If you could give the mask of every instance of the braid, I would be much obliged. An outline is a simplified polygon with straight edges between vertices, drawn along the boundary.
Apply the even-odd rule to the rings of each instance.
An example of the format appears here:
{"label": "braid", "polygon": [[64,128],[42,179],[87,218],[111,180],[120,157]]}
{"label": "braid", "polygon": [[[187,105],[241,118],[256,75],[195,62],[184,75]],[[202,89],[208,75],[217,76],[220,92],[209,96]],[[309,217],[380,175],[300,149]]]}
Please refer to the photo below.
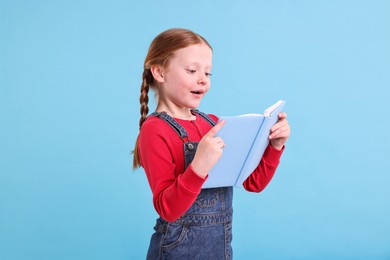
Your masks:
{"label": "braid", "polygon": [[148,105],[149,97],[148,99],[149,86],[153,78],[150,69],[145,69],[143,73],[142,80],[141,90],[140,91],[141,93],[139,101],[140,101],[140,111],[141,117],[139,123],[139,124],[140,129],[146,118],[149,111]]}
{"label": "braid", "polygon": [[[141,129],[142,124],[144,123],[147,117],[149,111],[148,104],[149,99],[148,94],[150,86],[153,82],[153,76],[150,70],[151,69],[144,69],[144,71],[142,77],[142,81],[140,93],[141,93],[139,101],[140,101],[140,111],[141,117],[139,123],[139,128]],[[133,151],[133,169],[139,168],[140,164],[138,150],[138,135],[136,142],[135,147]]]}

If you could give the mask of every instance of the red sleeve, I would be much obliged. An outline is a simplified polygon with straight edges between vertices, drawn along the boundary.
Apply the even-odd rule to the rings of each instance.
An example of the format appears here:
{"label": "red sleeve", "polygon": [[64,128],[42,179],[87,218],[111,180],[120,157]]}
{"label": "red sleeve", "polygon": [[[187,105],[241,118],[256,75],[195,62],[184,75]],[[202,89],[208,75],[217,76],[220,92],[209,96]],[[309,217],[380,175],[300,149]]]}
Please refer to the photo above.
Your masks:
{"label": "red sleeve", "polygon": [[244,188],[248,191],[255,192],[261,192],[268,185],[272,178],[279,164],[280,158],[283,152],[284,148],[280,151],[274,148],[270,145],[268,145],[258,166],[250,176],[245,180],[243,184]]}
{"label": "red sleeve", "polygon": [[183,167],[184,158],[180,157],[183,147],[182,141],[169,125],[157,118],[158,121],[154,120],[146,121],[142,127],[139,138],[138,144],[138,148],[141,164],[145,171],[153,194],[153,203],[156,210],[161,217],[168,221],[173,222],[186,212],[194,202],[200,191],[205,179],[201,178],[192,170],[191,165],[184,171],[184,165]]}

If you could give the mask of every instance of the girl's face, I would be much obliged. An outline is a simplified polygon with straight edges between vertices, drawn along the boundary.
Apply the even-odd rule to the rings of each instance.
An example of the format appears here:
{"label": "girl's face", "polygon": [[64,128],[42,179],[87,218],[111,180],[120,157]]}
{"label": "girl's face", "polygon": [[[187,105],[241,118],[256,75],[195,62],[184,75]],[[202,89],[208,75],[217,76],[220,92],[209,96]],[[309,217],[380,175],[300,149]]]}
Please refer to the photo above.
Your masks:
{"label": "girl's face", "polygon": [[212,50],[207,45],[202,43],[183,48],[175,51],[173,57],[170,59],[169,64],[166,68],[162,70],[162,83],[159,88],[159,102],[161,101],[172,112],[191,109],[198,107],[201,100],[210,88],[210,80],[212,65]]}

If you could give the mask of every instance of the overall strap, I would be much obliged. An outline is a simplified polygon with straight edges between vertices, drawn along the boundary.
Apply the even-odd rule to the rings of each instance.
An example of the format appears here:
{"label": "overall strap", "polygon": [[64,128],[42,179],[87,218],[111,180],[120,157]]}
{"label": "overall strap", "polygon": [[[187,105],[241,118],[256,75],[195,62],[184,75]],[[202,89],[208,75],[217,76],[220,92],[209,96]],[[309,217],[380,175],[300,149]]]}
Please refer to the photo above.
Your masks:
{"label": "overall strap", "polygon": [[199,115],[207,121],[211,126],[215,126],[216,124],[216,122],[210,117],[206,114],[196,109],[192,109],[194,110],[190,110],[195,114],[198,114]]}
{"label": "overall strap", "polygon": [[[188,141],[188,135],[185,129],[170,116],[165,112],[154,112],[149,116],[156,116],[168,123],[177,133],[183,141],[187,142]],[[206,114],[195,109],[194,108],[191,112],[200,116],[208,122],[211,126],[215,126],[216,122],[210,117]]]}
{"label": "overall strap", "polygon": [[177,133],[183,141],[187,142],[188,140],[188,135],[185,129],[170,116],[165,112],[154,112],[149,116],[156,116],[168,123]]}

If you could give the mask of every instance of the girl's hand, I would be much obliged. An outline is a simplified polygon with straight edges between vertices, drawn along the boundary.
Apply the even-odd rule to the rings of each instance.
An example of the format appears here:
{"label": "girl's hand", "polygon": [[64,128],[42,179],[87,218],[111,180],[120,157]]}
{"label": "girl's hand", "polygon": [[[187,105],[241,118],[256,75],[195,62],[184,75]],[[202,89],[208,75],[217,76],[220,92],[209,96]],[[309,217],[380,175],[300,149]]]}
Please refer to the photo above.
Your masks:
{"label": "girl's hand", "polygon": [[270,143],[275,149],[280,150],[282,149],[285,143],[289,137],[290,135],[290,127],[288,121],[286,120],[287,114],[283,112],[282,112],[277,116],[279,117],[278,121],[271,129],[269,137]]}
{"label": "girl's hand", "polygon": [[214,137],[220,129],[221,129],[225,122],[224,120],[219,122],[205,135],[203,137],[199,143],[193,160],[191,166],[195,173],[197,173],[200,177],[205,178],[210,170],[216,163],[222,155],[222,151],[224,147],[224,141],[219,137]]}

